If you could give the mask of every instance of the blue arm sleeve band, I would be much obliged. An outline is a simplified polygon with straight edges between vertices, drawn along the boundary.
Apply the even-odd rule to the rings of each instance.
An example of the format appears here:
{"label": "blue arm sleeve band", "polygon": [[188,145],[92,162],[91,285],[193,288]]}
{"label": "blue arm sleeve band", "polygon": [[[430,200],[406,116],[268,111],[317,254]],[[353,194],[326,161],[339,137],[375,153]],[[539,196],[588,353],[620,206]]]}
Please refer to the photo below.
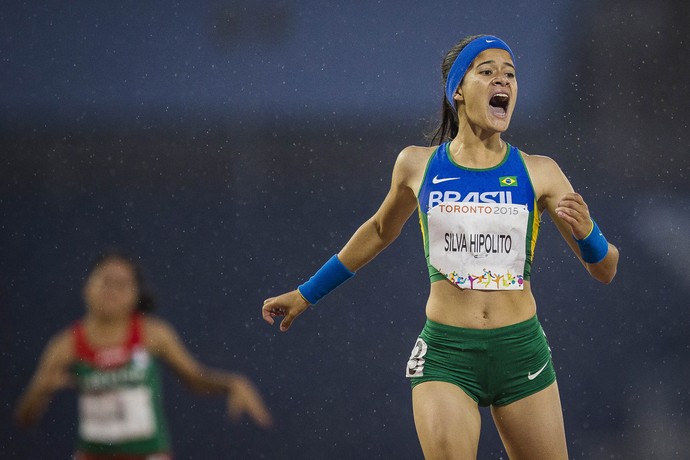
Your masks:
{"label": "blue arm sleeve band", "polygon": [[592,219],[593,227],[588,236],[581,240],[575,239],[579,247],[582,258],[586,263],[597,263],[601,261],[606,257],[608,250],[608,243],[595,221]]}
{"label": "blue arm sleeve band", "polygon": [[306,282],[298,287],[300,294],[311,304],[315,304],[323,297],[356,274],[349,271],[335,254]]}

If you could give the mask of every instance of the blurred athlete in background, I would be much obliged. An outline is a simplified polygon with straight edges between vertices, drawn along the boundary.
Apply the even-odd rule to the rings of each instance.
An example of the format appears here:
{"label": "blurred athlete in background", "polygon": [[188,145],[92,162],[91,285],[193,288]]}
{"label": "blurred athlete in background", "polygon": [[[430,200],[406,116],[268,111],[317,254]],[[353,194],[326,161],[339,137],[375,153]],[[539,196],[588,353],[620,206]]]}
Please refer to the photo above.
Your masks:
{"label": "blurred athlete in background", "polygon": [[163,410],[159,361],[163,361],[192,389],[201,394],[226,394],[228,414],[236,422],[245,414],[261,427],[268,428],[272,423],[271,416],[255,386],[244,376],[205,367],[194,358],[183,344],[170,324],[148,312],[154,307],[152,298],[145,292],[141,269],[130,257],[118,252],[110,252],[103,255],[94,263],[83,288],[83,296],[86,306],[86,316],[53,337],[46,346],[34,375],[18,403],[15,416],[20,425],[28,426],[37,422],[47,407],[54,393],[65,388],[76,388],[78,392],[78,407],[79,421],[76,460],[120,459],[125,460],[164,460],[173,458]]}

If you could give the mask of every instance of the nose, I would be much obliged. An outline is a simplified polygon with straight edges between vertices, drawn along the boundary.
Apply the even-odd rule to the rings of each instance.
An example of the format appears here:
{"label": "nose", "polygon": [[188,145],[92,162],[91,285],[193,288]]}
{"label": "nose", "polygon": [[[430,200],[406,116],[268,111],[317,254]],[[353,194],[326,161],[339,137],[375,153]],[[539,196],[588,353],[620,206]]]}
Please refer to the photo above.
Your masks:
{"label": "nose", "polygon": [[500,75],[497,75],[494,81],[494,84],[502,86],[506,86],[510,84],[510,82],[506,75],[502,74],[498,74]]}

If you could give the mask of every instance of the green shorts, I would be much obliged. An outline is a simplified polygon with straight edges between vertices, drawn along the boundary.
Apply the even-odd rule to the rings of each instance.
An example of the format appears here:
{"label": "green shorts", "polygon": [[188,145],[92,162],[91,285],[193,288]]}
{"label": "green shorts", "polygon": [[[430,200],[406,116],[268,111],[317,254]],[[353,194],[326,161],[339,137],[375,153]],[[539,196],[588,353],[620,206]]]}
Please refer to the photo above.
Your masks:
{"label": "green shorts", "polygon": [[509,404],[544,389],[556,380],[550,349],[543,330],[536,315],[529,320],[509,326],[488,330],[461,328],[434,322],[428,319],[415,345],[407,365],[407,375],[411,380],[412,387],[426,381],[442,381],[457,385],[481,406]]}

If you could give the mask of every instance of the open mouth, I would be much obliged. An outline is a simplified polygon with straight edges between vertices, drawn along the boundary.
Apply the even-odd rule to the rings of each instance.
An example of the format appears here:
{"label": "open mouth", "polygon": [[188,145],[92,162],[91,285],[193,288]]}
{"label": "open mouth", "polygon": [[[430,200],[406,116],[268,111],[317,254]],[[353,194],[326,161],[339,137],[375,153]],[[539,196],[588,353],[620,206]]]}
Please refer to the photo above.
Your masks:
{"label": "open mouth", "polygon": [[508,94],[504,93],[497,93],[491,97],[489,103],[491,112],[497,116],[502,117],[506,116],[510,98]]}

